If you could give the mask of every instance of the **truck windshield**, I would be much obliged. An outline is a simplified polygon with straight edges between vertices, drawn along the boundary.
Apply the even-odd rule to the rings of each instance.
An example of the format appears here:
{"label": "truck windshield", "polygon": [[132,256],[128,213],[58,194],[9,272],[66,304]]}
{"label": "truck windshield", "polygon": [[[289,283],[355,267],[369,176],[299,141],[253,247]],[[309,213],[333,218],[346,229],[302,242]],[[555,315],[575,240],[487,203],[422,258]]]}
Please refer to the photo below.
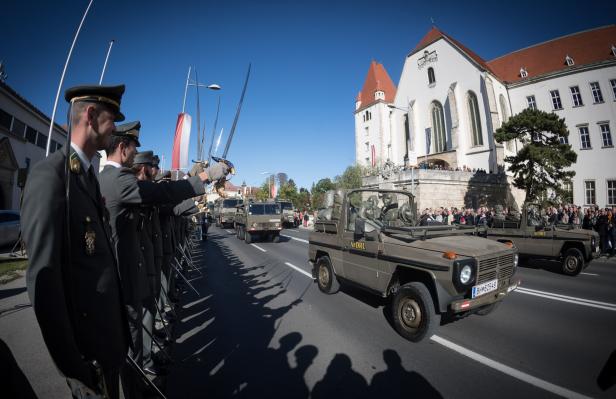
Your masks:
{"label": "truck windshield", "polygon": [[243,200],[239,199],[228,199],[223,201],[223,208],[234,208],[235,206],[243,203]]}
{"label": "truck windshield", "polygon": [[356,218],[361,218],[370,224],[379,228],[384,226],[399,227],[408,227],[416,225],[417,219],[412,196],[405,193],[396,192],[356,191],[349,194],[348,198],[347,219],[348,223],[347,230],[353,230]]}
{"label": "truck windshield", "polygon": [[249,215],[276,215],[280,214],[280,207],[276,204],[250,204],[249,209]]}
{"label": "truck windshield", "polygon": [[290,202],[281,202],[279,203],[280,205],[282,210],[292,210],[293,208],[293,204]]}

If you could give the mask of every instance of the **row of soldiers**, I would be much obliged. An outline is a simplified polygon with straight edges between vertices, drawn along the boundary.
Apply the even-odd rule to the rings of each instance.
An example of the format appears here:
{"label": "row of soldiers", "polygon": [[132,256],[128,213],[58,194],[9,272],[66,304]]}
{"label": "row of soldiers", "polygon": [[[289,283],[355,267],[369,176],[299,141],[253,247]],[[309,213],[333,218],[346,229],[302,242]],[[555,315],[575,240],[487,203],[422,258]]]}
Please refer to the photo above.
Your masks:
{"label": "row of soldiers", "polygon": [[[184,239],[181,215],[192,212],[195,203],[190,199],[204,194],[205,185],[224,179],[230,171],[226,163],[216,163],[205,169],[195,168],[187,179],[154,181],[157,171],[156,160],[150,150],[138,153],[140,122],[134,122],[115,127],[115,123],[125,119],[119,108],[126,87],[120,86],[78,86],[67,90],[64,97],[69,104],[69,132],[71,139],[66,151],[58,151],[34,166],[25,186],[22,209],[22,233],[29,257],[27,276],[28,291],[45,343],[54,362],[67,381],[74,397],[95,397],[118,398],[120,377],[125,398],[142,398],[145,374],[158,375],[163,373],[152,355],[155,318],[166,319],[165,308],[170,309],[169,296],[173,296],[174,260],[175,252]],[[91,163],[99,150],[107,151],[107,163],[97,179]]]}

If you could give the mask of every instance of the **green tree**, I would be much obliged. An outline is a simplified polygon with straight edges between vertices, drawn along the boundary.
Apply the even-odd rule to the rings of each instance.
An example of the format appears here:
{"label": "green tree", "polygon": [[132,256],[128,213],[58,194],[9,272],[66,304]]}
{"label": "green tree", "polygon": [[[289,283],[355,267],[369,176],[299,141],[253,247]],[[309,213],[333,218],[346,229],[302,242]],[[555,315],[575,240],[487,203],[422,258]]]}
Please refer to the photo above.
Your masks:
{"label": "green tree", "polygon": [[324,193],[328,191],[336,188],[336,184],[332,180],[328,178],[324,178],[319,180],[316,184],[313,183],[311,190],[312,208],[316,209],[320,208],[322,205],[324,197]]}
{"label": "green tree", "polygon": [[269,197],[270,196],[269,192],[270,182],[269,177],[259,188],[257,192],[255,194],[256,199],[259,201],[266,201]]}
{"label": "green tree", "polygon": [[347,167],[341,176],[336,176],[334,180],[335,183],[338,188],[349,189],[360,188],[362,185],[362,177],[365,171],[363,167],[359,165],[353,165]]}
{"label": "green tree", "polygon": [[278,193],[278,198],[285,199],[287,199],[293,201],[298,194],[297,192],[297,188],[294,183],[293,180],[289,180],[286,184],[281,184],[281,186]]}
{"label": "green tree", "polygon": [[577,161],[577,154],[572,150],[570,144],[561,144],[561,137],[566,141],[569,134],[565,121],[553,113],[548,113],[538,110],[527,109],[512,117],[495,131],[495,140],[500,143],[515,139],[521,143],[522,147],[516,155],[506,157],[505,161],[511,164],[508,169],[514,174],[513,185],[526,191],[526,202],[534,202],[543,197],[551,190],[558,195],[562,195],[562,187],[570,182],[576,171],[566,170]]}

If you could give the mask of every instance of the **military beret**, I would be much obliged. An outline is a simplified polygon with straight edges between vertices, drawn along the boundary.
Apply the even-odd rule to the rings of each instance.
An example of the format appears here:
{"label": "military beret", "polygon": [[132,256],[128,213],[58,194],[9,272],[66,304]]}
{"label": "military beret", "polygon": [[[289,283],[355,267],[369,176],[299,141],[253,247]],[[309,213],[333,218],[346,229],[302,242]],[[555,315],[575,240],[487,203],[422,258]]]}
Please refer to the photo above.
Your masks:
{"label": "military beret", "polygon": [[94,85],[84,85],[69,88],[65,92],[65,100],[71,103],[80,101],[98,103],[104,104],[111,108],[116,114],[115,121],[122,121],[126,118],[120,111],[121,99],[126,87],[123,85],[110,86]]}
{"label": "military beret", "polygon": [[113,134],[115,136],[123,137],[127,137],[133,139],[136,143],[137,147],[140,147],[139,136],[141,126],[140,121],[129,122],[121,125],[116,126],[115,130]]}
{"label": "military beret", "polygon": [[141,152],[138,152],[135,156],[133,164],[147,164],[152,165],[153,163],[153,151],[145,151]]}
{"label": "military beret", "polygon": [[152,162],[152,166],[156,167],[158,168],[160,161],[160,159],[158,155],[154,155],[153,158]]}

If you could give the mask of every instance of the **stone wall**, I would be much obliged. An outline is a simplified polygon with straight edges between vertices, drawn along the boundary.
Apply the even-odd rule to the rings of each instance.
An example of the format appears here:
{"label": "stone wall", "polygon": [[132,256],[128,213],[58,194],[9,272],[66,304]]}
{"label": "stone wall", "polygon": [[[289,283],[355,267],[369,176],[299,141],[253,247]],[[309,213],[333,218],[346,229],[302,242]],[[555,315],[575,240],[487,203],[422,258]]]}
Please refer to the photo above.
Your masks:
{"label": "stone wall", "polygon": [[512,186],[509,177],[503,174],[495,174],[455,171],[433,170],[421,170],[415,169],[401,171],[397,173],[391,173],[388,179],[381,176],[371,176],[363,178],[363,186],[371,188],[394,189],[401,189],[413,193],[416,198],[418,210],[441,207],[465,207],[494,206],[498,204],[513,207],[521,207],[526,194]]}

